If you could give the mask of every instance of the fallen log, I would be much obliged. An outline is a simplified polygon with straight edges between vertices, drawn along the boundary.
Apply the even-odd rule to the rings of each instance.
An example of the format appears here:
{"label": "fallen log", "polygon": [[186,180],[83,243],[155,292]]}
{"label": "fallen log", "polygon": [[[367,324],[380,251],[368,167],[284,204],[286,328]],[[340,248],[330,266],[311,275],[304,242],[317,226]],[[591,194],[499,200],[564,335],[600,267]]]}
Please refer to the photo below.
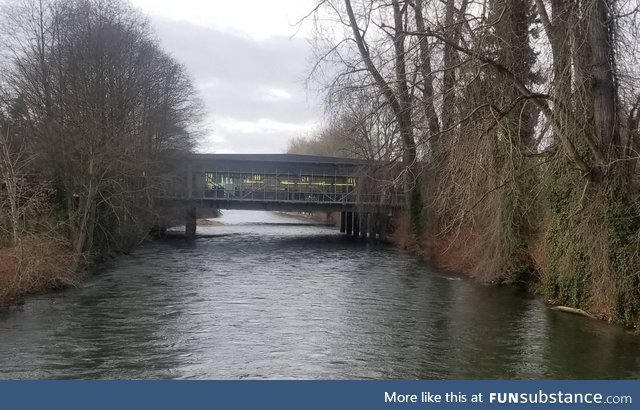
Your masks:
{"label": "fallen log", "polygon": [[564,306],[555,306],[550,309],[579,315],[595,319],[595,316],[592,315],[585,311],[581,309]]}

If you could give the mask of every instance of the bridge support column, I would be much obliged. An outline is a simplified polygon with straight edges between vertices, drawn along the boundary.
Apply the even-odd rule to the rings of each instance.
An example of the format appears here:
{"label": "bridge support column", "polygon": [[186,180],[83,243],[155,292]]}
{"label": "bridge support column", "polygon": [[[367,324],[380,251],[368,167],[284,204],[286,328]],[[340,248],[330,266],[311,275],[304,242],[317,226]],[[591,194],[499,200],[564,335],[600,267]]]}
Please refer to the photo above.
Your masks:
{"label": "bridge support column", "polygon": [[382,229],[382,219],[380,214],[376,214],[375,225],[375,234],[376,240],[381,240],[382,238],[382,233],[381,235]]}
{"label": "bridge support column", "polygon": [[197,213],[195,207],[189,207],[186,212],[185,235],[186,239],[194,239],[196,232],[196,219]]}
{"label": "bridge support column", "polygon": [[348,235],[352,235],[353,233],[353,212],[346,212],[346,234]]}
{"label": "bridge support column", "polygon": [[345,233],[346,231],[346,212],[342,211],[340,214],[341,216],[340,227],[340,231],[341,233]]}
{"label": "bridge support column", "polygon": [[368,238],[370,241],[372,238],[372,228],[371,230],[372,224],[372,219],[373,217],[371,213],[367,213],[366,218],[365,238]]}
{"label": "bridge support column", "polygon": [[378,235],[380,231],[380,217],[378,213],[372,213],[371,217],[370,230],[370,239],[374,242],[378,240]]}
{"label": "bridge support column", "polygon": [[358,221],[359,227],[358,225],[359,235],[360,238],[365,238],[366,240],[366,223],[367,213],[364,213],[359,215]]}
{"label": "bridge support column", "polygon": [[360,217],[359,213],[355,212],[353,214],[353,236],[357,238],[359,237],[360,231]]}
{"label": "bridge support column", "polygon": [[379,230],[380,238],[381,241],[386,242],[388,238],[387,237],[387,232],[388,218],[386,214],[381,214],[380,217],[380,226]]}

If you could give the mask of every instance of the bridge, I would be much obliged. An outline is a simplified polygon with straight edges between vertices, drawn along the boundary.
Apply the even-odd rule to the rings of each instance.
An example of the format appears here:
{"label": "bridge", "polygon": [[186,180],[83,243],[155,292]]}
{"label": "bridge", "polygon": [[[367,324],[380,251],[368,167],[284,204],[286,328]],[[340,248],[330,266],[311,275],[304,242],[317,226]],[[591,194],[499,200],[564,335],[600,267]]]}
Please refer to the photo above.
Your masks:
{"label": "bridge", "polygon": [[168,160],[167,164],[173,171],[175,178],[155,200],[167,206],[186,208],[186,236],[191,237],[195,236],[197,208],[283,211],[341,213],[341,230],[351,235],[376,235],[368,225],[376,225],[381,215],[387,215],[403,205],[403,195],[396,189],[376,189],[375,177],[383,167],[381,163],[355,159],[289,154],[193,154]]}

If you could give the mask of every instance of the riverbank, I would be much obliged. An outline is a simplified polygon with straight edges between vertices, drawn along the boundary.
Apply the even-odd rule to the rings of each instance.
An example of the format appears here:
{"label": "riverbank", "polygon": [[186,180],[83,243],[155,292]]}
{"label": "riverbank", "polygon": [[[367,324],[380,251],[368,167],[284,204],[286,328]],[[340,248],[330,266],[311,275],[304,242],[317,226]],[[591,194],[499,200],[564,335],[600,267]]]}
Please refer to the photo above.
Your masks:
{"label": "riverbank", "polygon": [[79,283],[83,275],[82,270],[78,268],[77,258],[73,256],[64,243],[50,238],[29,238],[21,241],[20,245],[0,249],[0,309],[19,303],[26,296],[60,289],[75,286]]}
{"label": "riverbank", "polygon": [[[535,269],[530,276],[530,280],[526,282],[509,283],[505,281],[498,281],[486,278],[496,276],[485,273],[486,266],[482,265],[482,257],[481,248],[478,244],[479,239],[472,234],[460,230],[450,234],[433,237],[422,236],[419,241],[415,240],[411,232],[409,219],[407,215],[400,215],[394,219],[391,229],[390,239],[395,246],[409,251],[425,259],[429,265],[437,269],[459,273],[486,285],[503,285],[516,286],[532,294],[543,298],[544,294],[541,290],[541,279],[548,268],[547,252],[540,243],[531,244],[527,255]],[[576,314],[610,323],[614,323],[614,316],[612,312],[599,304],[593,304],[589,306],[564,306],[556,300],[544,300],[546,305],[563,312]]]}
{"label": "riverbank", "polygon": [[[46,293],[72,287],[79,285],[86,273],[86,267],[94,263],[100,263],[85,256],[74,255],[64,241],[58,238],[44,237],[23,238],[18,246],[0,248],[0,310],[5,309],[20,303],[28,296]],[[216,212],[215,217],[209,217],[198,220],[198,225],[205,227],[219,226],[223,224],[213,218],[220,215]],[[152,234],[147,238],[152,239]]]}

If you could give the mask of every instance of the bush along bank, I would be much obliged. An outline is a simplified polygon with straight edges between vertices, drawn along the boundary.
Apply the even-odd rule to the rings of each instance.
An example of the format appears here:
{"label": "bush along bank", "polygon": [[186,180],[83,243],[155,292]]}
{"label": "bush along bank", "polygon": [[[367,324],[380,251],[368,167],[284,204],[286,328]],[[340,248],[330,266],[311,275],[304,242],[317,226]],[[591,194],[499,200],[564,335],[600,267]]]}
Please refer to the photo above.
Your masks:
{"label": "bush along bank", "polygon": [[69,252],[67,244],[51,238],[31,238],[21,241],[18,245],[0,249],[0,308],[6,308],[21,301],[27,295],[65,288],[77,285],[83,276],[77,258]]}

